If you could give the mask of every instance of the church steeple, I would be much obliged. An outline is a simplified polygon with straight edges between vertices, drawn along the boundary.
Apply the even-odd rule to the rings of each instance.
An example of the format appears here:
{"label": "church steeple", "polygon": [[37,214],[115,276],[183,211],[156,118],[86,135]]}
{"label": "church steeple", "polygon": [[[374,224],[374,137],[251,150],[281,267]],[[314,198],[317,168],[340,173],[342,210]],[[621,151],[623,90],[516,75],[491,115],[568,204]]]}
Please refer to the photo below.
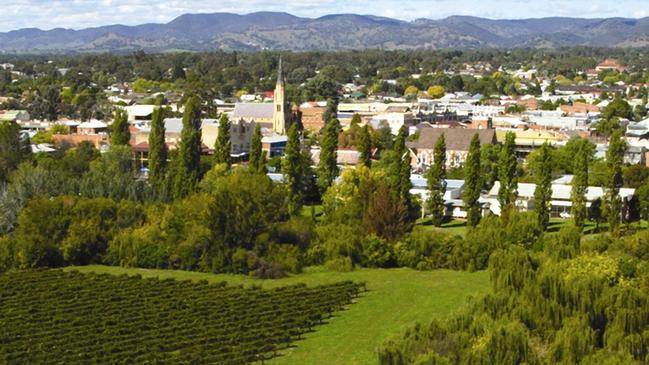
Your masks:
{"label": "church steeple", "polygon": [[274,102],[273,125],[273,129],[275,133],[282,135],[286,134],[288,117],[289,117],[288,108],[288,104],[286,101],[284,80],[281,55],[279,59],[277,81],[274,93]]}
{"label": "church steeple", "polygon": [[283,72],[282,65],[282,59],[280,55],[279,59],[278,72],[277,81],[277,85],[282,84],[284,84]]}

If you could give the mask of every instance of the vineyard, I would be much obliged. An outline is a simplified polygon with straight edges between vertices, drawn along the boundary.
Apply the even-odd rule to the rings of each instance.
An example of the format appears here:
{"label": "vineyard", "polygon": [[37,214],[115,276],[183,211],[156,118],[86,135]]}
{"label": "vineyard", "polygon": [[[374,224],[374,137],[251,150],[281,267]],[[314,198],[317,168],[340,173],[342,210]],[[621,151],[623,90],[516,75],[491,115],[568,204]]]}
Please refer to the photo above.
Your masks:
{"label": "vineyard", "polygon": [[197,283],[134,276],[114,276],[106,274],[85,274],[55,270],[39,270],[0,275],[0,363],[21,364],[94,364],[101,363],[124,364],[237,364],[260,363],[277,355],[280,350],[290,347],[293,342],[356,299],[365,286],[349,281],[313,287],[301,284],[267,290],[259,288],[244,288],[240,286],[226,286],[225,282],[210,285],[205,280]]}

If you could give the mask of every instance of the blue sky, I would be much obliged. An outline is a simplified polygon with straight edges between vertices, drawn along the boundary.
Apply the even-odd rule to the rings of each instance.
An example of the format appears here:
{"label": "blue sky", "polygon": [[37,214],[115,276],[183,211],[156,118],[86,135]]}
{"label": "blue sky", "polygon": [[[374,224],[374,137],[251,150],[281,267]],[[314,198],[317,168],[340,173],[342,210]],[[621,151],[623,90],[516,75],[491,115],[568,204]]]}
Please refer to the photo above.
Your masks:
{"label": "blue sky", "polygon": [[491,18],[505,18],[509,19],[556,16],[571,16],[591,18],[604,17],[630,17],[637,18],[649,16],[649,5],[647,0],[435,0],[376,0],[372,1],[312,0],[283,0],[279,1],[263,0],[2,0],[0,7],[0,32],[21,28],[34,27],[49,29],[59,27],[76,29],[111,24],[135,25],[150,22],[165,23],[184,13],[226,12],[243,13],[258,11],[285,11],[299,16],[312,17],[336,13],[350,13],[369,14],[392,17],[407,20],[423,17],[437,19],[452,15],[470,15]]}

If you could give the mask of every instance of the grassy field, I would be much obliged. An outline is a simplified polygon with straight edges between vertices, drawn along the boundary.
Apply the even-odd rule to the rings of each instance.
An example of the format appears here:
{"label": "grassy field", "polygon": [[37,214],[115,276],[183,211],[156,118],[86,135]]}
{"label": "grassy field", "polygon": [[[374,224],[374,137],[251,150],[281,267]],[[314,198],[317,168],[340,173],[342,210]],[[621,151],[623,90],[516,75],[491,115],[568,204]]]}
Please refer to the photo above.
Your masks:
{"label": "grassy field", "polygon": [[261,280],[239,275],[217,275],[191,272],[164,270],[130,269],[102,266],[70,267],[86,273],[90,271],[115,274],[140,274],[144,276],[172,277],[181,280],[198,280],[205,279],[213,282],[225,280],[232,284],[257,285],[268,288],[297,283],[315,285],[347,280],[366,282],[369,291],[347,310],[339,313],[326,325],[319,328],[281,356],[266,363],[278,365],[287,364],[349,365],[376,364],[376,349],[386,340],[399,335],[407,328],[417,322],[427,323],[432,317],[442,317],[447,315],[463,303],[467,296],[482,294],[488,290],[488,276],[486,272],[469,273],[444,270],[421,272],[409,269],[361,269],[347,273],[331,272],[319,267],[309,268],[302,274],[275,280]]}

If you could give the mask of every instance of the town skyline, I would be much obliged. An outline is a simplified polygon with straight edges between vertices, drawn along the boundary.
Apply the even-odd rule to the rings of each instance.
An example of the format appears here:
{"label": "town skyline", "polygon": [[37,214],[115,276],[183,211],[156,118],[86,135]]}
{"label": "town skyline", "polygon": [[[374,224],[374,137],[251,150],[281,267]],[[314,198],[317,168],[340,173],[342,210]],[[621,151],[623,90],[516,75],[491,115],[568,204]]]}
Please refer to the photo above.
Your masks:
{"label": "town skyline", "polygon": [[534,5],[520,0],[490,1],[478,1],[472,0],[465,2],[464,7],[458,8],[456,2],[447,0],[425,1],[415,0],[404,4],[391,0],[374,1],[369,9],[366,2],[357,2],[353,4],[337,0],[321,1],[287,1],[276,4],[263,0],[250,1],[245,3],[227,0],[218,3],[202,0],[170,1],[78,0],[72,1],[12,0],[3,5],[3,11],[0,15],[0,32],[4,32],[27,28],[37,28],[45,30],[58,28],[77,29],[115,24],[134,25],[149,23],[166,23],[181,15],[189,13],[215,13],[220,12],[242,14],[264,11],[285,12],[299,17],[314,18],[332,14],[344,14],[348,13],[386,17],[409,21],[421,18],[434,19],[442,19],[451,16],[473,16],[491,19],[522,19],[556,17],[597,18],[641,18],[649,16],[649,10],[643,8],[643,2],[638,0],[623,0],[615,2],[606,0],[596,1],[579,0],[568,3],[555,0]]}

